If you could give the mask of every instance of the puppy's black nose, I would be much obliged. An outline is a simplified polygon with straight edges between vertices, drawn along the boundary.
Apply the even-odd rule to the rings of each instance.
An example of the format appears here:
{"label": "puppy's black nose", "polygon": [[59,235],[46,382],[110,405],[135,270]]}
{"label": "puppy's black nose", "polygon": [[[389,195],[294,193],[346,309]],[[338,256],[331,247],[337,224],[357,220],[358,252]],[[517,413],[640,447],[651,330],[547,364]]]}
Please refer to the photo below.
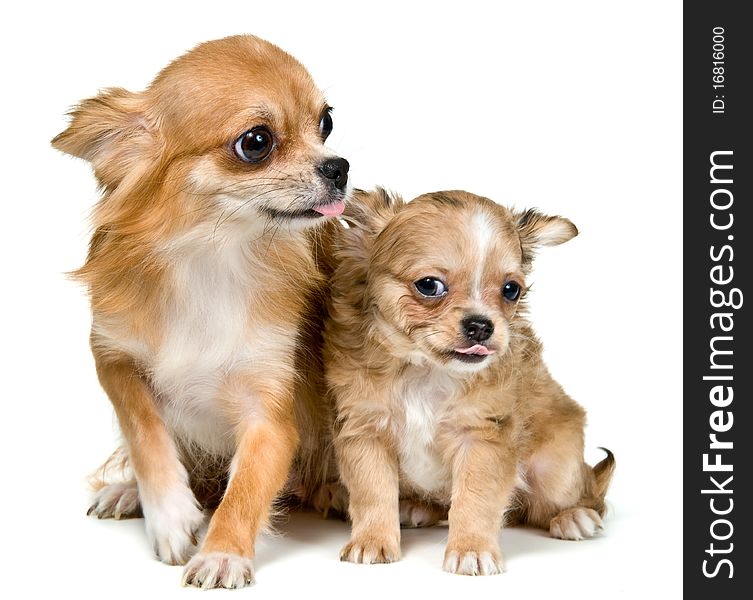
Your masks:
{"label": "puppy's black nose", "polygon": [[485,317],[477,315],[473,315],[462,319],[461,324],[463,333],[468,340],[478,343],[482,343],[488,340],[492,335],[494,331],[494,325],[492,321]]}
{"label": "puppy's black nose", "polygon": [[338,157],[327,160],[320,165],[318,169],[321,174],[326,178],[332,181],[337,189],[342,190],[345,188],[348,178],[349,164],[347,160]]}

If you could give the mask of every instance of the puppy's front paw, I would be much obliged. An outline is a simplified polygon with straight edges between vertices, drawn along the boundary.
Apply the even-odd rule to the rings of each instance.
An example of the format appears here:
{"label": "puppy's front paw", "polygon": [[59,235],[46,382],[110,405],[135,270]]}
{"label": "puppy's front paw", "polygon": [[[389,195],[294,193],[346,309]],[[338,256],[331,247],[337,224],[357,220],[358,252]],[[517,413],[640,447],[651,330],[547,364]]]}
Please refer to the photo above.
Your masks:
{"label": "puppy's front paw", "polygon": [[224,588],[230,589],[239,588],[249,585],[254,582],[254,572],[252,560],[235,554],[221,552],[200,553],[191,559],[185,569],[182,583],[186,586],[199,587],[203,589]]}
{"label": "puppy's front paw", "polygon": [[574,507],[563,511],[553,518],[550,522],[550,535],[553,537],[566,540],[580,540],[593,537],[597,531],[603,529],[603,523],[597,512],[590,508],[578,507]]}
{"label": "puppy's front paw", "polygon": [[104,485],[94,496],[93,502],[87,513],[101,519],[108,518],[121,519],[138,517],[142,516],[137,485],[135,480]]}
{"label": "puppy's front paw", "polygon": [[492,575],[501,573],[505,570],[501,554],[497,548],[461,549],[457,547],[452,548],[448,546],[445,555],[443,566],[444,570],[451,573],[466,575]]}
{"label": "puppy's front paw", "polygon": [[173,490],[160,499],[159,503],[142,502],[146,524],[147,535],[158,558],[167,564],[176,565],[184,564],[196,551],[198,542],[197,535],[204,522],[204,515],[190,490],[186,488]]}
{"label": "puppy's front paw", "polygon": [[368,564],[397,562],[400,558],[400,550],[399,537],[381,537],[370,535],[364,535],[360,536],[354,536],[342,550],[340,556],[341,561],[346,561],[356,563]]}

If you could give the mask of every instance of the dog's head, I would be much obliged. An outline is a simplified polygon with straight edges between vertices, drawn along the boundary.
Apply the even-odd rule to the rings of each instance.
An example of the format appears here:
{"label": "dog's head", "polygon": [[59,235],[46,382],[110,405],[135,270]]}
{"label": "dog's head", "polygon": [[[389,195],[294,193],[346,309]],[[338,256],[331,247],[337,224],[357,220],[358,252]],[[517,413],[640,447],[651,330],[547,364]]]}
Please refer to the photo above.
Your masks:
{"label": "dog's head", "polygon": [[279,48],[254,36],[235,36],[201,44],[166,67],[143,93],[134,93],[121,89],[107,89],[93,99],[84,100],[72,112],[70,126],[52,141],[55,148],[90,161],[105,193],[106,221],[168,223],[179,230],[203,222],[217,229],[238,225],[240,230],[254,223],[291,228],[305,227],[342,212],[347,190],[349,163],[323,146],[332,129],[331,109],[303,66]]}
{"label": "dog's head", "polygon": [[513,321],[527,290],[526,281],[536,247],[561,244],[578,234],[575,227],[567,218],[546,216],[536,211],[514,212],[487,199],[465,192],[453,191],[426,194],[406,204],[397,206],[391,219],[383,220],[384,225],[373,240],[368,274],[367,295],[376,323],[397,354],[430,361],[458,374],[480,371],[504,355],[514,334]]}

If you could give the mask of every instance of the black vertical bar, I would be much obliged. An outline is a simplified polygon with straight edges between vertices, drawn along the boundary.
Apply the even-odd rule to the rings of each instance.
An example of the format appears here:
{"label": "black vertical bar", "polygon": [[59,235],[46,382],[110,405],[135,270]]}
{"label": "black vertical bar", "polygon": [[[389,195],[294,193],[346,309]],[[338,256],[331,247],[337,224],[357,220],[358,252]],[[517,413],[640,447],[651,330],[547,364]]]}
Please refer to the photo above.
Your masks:
{"label": "black vertical bar", "polygon": [[684,194],[683,206],[684,354],[683,397],[684,431],[684,592],[689,597],[732,599],[753,597],[753,533],[751,529],[753,474],[753,432],[751,378],[753,363],[750,340],[753,291],[751,286],[753,222],[749,214],[753,196],[752,131],[748,114],[753,108],[749,82],[753,75],[751,48],[753,22],[742,15],[747,3],[718,1],[693,2],[684,5]]}

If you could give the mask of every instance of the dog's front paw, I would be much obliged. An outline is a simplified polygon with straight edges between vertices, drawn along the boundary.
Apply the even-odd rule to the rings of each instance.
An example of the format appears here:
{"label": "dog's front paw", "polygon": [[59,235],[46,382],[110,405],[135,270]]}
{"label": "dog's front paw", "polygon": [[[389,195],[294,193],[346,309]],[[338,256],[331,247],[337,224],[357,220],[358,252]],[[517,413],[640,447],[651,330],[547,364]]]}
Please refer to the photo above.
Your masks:
{"label": "dog's front paw", "polygon": [[382,537],[371,535],[362,535],[358,536],[354,536],[342,550],[340,556],[341,561],[366,564],[385,563],[395,562],[400,560],[400,549],[399,536],[388,536]]}
{"label": "dog's front paw", "polygon": [[574,507],[561,512],[550,521],[550,535],[553,537],[566,540],[580,540],[593,537],[597,531],[603,529],[603,523],[597,512],[590,508],[578,507]]}
{"label": "dog's front paw", "polygon": [[185,568],[182,585],[198,587],[203,589],[224,588],[230,589],[239,588],[249,585],[254,582],[254,572],[252,560],[235,554],[220,552],[211,552],[206,554],[202,553],[193,557]]}
{"label": "dog's front paw", "polygon": [[159,503],[143,502],[143,507],[147,534],[156,555],[162,562],[173,565],[185,564],[196,551],[198,543],[198,534],[204,523],[205,517],[189,488],[174,490],[160,499]]}
{"label": "dog's front paw", "polygon": [[93,502],[87,513],[101,519],[108,518],[121,519],[138,517],[142,516],[137,485],[135,480],[106,485],[97,491],[94,497]]}
{"label": "dog's front paw", "polygon": [[444,570],[451,573],[466,575],[492,575],[504,572],[504,566],[501,554],[497,548],[471,549],[448,546],[445,555],[443,566]]}

